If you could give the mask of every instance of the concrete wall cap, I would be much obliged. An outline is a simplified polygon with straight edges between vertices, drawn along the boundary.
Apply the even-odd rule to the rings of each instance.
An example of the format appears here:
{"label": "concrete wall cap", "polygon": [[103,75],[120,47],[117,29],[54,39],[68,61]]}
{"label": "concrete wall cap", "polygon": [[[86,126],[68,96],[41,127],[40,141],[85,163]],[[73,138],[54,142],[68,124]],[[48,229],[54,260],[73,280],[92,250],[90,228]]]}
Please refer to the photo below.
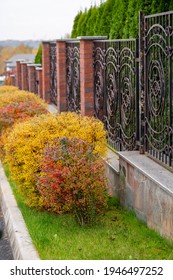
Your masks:
{"label": "concrete wall cap", "polygon": [[105,36],[80,36],[78,37],[77,38],[77,39],[82,40],[105,40],[109,37]]}

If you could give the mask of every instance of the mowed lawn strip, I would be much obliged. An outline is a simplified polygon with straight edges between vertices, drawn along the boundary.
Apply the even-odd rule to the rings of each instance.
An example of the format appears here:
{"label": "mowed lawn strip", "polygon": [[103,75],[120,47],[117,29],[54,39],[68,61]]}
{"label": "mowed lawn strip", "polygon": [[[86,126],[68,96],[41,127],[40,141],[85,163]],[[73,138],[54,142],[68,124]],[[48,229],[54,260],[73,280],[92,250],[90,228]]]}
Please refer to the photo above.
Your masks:
{"label": "mowed lawn strip", "polygon": [[40,211],[27,207],[22,201],[22,197],[17,191],[17,187],[14,181],[10,179],[10,178],[7,166],[4,166],[5,171],[23,216],[31,237],[41,259],[50,260],[123,260],[127,259],[138,260],[146,259],[151,260],[156,260],[160,259],[169,260],[173,260],[173,243],[162,237],[153,230],[149,229],[146,225],[138,220],[133,212],[128,211],[121,207],[116,199],[110,199],[109,204],[109,208],[105,214],[105,215],[99,217],[96,225],[91,227],[80,227],[75,220],[72,215],[68,214],[60,215],[56,215],[48,212]]}

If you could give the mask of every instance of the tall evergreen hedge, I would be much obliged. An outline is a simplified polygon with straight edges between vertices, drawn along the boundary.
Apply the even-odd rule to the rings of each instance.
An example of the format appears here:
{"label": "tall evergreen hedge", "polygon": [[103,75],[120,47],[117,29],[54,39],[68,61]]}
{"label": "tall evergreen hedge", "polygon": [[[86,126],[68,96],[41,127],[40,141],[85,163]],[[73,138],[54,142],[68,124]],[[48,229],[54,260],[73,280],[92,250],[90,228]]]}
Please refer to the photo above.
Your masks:
{"label": "tall evergreen hedge", "polygon": [[[136,38],[138,35],[138,19],[139,11],[143,11],[147,14],[153,14],[171,10],[173,10],[173,0],[109,0],[105,1],[101,0],[99,6],[93,5],[88,10],[86,9],[83,11],[80,10],[76,15],[74,19],[72,31],[71,38],[75,38],[79,36],[107,36],[111,39],[132,38]],[[36,63],[41,63],[41,56],[42,50],[40,45],[36,58]]]}
{"label": "tall evergreen hedge", "polygon": [[101,1],[100,6],[91,6],[88,10],[86,9],[83,11],[79,11],[74,20],[74,22],[71,37],[74,38],[78,36],[96,36],[107,35],[110,39],[125,38],[133,38],[138,36],[138,19],[139,11],[143,11],[147,14],[153,14],[162,12],[170,10],[173,10],[173,0],[111,0]]}

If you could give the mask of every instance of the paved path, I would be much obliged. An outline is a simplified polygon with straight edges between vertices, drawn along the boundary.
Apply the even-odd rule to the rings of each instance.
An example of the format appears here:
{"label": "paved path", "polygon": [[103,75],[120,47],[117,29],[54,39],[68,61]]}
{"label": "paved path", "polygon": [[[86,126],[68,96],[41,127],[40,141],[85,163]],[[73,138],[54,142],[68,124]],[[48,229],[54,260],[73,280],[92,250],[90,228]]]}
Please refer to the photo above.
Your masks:
{"label": "paved path", "polygon": [[4,221],[1,209],[0,207],[0,229],[2,228],[4,229],[3,236],[0,240],[0,260],[13,260],[13,257],[11,248],[8,236],[4,226]]}

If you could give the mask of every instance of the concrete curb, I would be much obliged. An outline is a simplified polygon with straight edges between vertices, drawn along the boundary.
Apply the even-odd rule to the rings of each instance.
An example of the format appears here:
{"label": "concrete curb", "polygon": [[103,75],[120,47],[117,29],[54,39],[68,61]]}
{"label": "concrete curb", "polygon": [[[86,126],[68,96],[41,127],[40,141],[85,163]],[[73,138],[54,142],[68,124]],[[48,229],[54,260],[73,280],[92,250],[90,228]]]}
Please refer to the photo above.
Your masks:
{"label": "concrete curb", "polygon": [[28,231],[25,224],[23,217],[18,207],[10,186],[3,169],[1,162],[0,163],[0,201],[3,214],[6,227],[9,237],[13,254],[14,259],[17,260],[38,260],[40,259],[38,254],[33,244]]}

